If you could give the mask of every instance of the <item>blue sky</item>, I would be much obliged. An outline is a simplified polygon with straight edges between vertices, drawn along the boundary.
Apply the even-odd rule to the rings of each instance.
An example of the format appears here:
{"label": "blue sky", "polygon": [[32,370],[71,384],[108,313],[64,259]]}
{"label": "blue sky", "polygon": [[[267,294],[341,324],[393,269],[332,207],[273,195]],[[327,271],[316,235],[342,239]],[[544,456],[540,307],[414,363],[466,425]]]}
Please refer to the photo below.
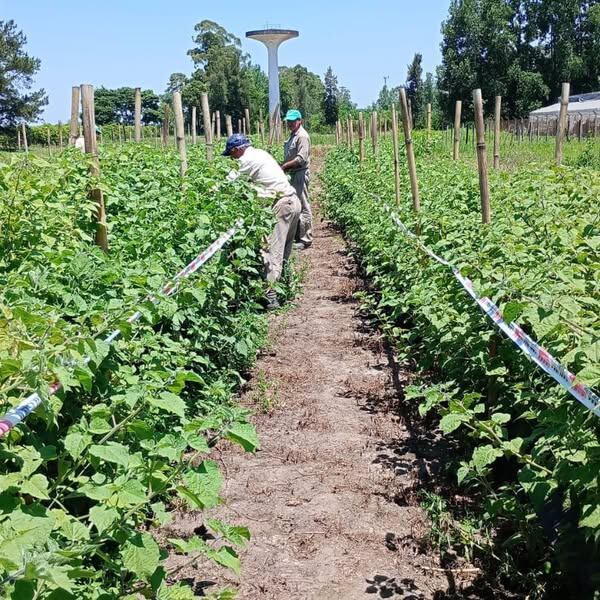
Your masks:
{"label": "blue sky", "polygon": [[349,88],[354,101],[363,106],[375,100],[385,77],[389,76],[388,84],[396,85],[405,79],[407,65],[416,51],[423,53],[424,71],[433,70],[440,60],[440,26],[447,13],[450,0],[423,0],[419,2],[404,0],[348,0],[344,3],[307,0],[296,3],[269,0],[233,1],[96,0],[92,2],[65,0],[0,0],[0,19],[13,19],[28,37],[27,51],[43,61],[35,82],[48,93],[49,102],[42,119],[54,122],[68,119],[71,86],[86,83],[105,87],[138,86],[163,92],[171,72],[191,72],[191,62],[185,52],[192,47],[193,25],[204,19],[214,20],[242,39],[243,49],[266,70],[266,50],[260,43],[243,38],[247,30],[262,28],[267,24],[300,30],[300,37],[283,45],[280,50],[280,65],[302,64],[322,76],[330,64],[341,84]]}

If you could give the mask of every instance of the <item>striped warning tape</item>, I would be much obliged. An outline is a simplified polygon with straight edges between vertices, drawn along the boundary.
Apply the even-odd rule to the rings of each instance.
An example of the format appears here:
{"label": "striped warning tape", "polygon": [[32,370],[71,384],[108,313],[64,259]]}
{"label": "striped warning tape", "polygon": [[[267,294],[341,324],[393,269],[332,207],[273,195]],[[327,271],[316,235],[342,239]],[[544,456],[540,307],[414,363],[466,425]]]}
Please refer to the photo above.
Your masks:
{"label": "striped warning tape", "polygon": [[[243,226],[243,219],[238,219],[232,227],[224,233],[208,247],[204,250],[166,284],[161,288],[161,295],[170,296],[175,293],[181,280],[186,278],[193,274],[217,253],[235,234]],[[13,428],[21,422],[42,403],[42,398],[38,393],[34,392],[5,414],[0,420],[0,437],[4,436]],[[122,333],[120,329],[116,329],[103,340],[110,346]],[[57,381],[50,384],[49,395],[53,395],[62,388],[62,384]],[[128,323],[133,324],[141,318],[142,312],[138,310],[127,319]],[[148,295],[145,300],[149,300],[155,305],[159,302],[160,296]],[[91,359],[86,357],[83,364],[88,364]]]}
{"label": "striped warning tape", "polygon": [[515,322],[506,322],[499,308],[490,298],[479,296],[470,280],[462,275],[456,266],[436,254],[430,249],[402,222],[398,216],[380,197],[373,193],[363,189],[363,192],[377,199],[389,214],[392,220],[404,234],[412,240],[418,248],[439,263],[451,269],[452,273],[461,285],[487,315],[515,345],[537,365],[594,414],[600,417],[600,396],[589,387],[582,383],[577,381],[575,376],[567,369],[545,349],[539,345]]}

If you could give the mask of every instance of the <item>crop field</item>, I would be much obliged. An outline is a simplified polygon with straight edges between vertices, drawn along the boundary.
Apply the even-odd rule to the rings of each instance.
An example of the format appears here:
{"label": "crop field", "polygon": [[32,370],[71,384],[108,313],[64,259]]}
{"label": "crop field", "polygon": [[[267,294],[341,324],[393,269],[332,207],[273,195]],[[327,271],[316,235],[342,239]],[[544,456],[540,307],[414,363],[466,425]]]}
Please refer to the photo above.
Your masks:
{"label": "crop field", "polygon": [[[507,322],[514,322],[590,389],[600,387],[600,143],[596,140],[572,142],[566,147],[563,167],[553,166],[554,141],[517,142],[503,135],[500,169],[489,169],[491,223],[481,224],[480,193],[474,148],[463,143],[460,160],[453,160],[449,132],[420,132],[413,135],[421,210],[414,212],[404,149],[400,148],[399,203],[395,201],[393,153],[389,137],[385,137],[374,155],[369,143],[365,160],[360,162],[357,147],[343,143],[328,154],[323,180],[326,214],[342,227],[370,285],[362,294],[362,310],[377,322],[398,353],[399,362],[416,372],[403,401],[407,418],[420,419],[443,434],[454,451],[444,459],[444,471],[451,490],[437,497],[441,484],[436,480],[422,492],[431,517],[437,525],[440,548],[491,564],[515,593],[529,594],[534,588],[556,593],[568,581],[597,585],[600,530],[600,495],[598,475],[600,456],[598,409],[595,414],[550,378],[492,323],[458,280],[451,267],[470,280],[476,293],[493,301]],[[436,261],[426,250],[450,263]]]}
{"label": "crop field", "polygon": [[[87,197],[91,179],[88,156],[71,149],[49,159],[20,154],[0,163],[0,403],[4,412],[33,390],[42,396],[42,407],[3,437],[1,463],[0,568],[5,597],[16,598],[181,598],[194,597],[187,587],[165,585],[170,573],[160,566],[167,553],[202,554],[235,572],[240,568],[236,550],[248,537],[247,529],[207,520],[214,537],[209,545],[203,538],[171,539],[160,547],[147,530],[169,522],[173,504],[199,511],[216,505],[223,478],[216,463],[206,457],[219,439],[228,439],[253,452],[259,444],[246,412],[231,399],[265,337],[266,323],[259,303],[263,292],[260,248],[271,217],[244,182],[218,187],[227,171],[225,160],[208,165],[199,147],[191,149],[188,173],[182,190],[177,153],[148,146],[134,145],[102,149],[100,186],[104,191],[109,223],[109,255],[93,244],[95,207]],[[241,217],[245,223],[225,248],[193,277],[181,282],[174,295],[159,294],[163,284]],[[123,336],[109,346],[105,338],[118,327]],[[135,325],[127,320],[138,309],[143,316]],[[52,383],[59,381],[63,388],[53,395]]]}

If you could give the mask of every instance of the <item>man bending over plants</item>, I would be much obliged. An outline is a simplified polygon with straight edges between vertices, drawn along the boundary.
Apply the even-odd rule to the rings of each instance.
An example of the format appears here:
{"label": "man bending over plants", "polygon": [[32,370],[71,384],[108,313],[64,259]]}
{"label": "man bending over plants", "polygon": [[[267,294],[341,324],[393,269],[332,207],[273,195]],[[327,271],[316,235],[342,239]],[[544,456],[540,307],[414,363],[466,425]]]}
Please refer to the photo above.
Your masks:
{"label": "man bending over plants", "polygon": [[239,170],[229,172],[228,180],[232,181],[243,174],[254,186],[259,196],[272,200],[272,207],[276,220],[275,228],[268,239],[268,249],[263,252],[268,289],[266,293],[268,302],[267,308],[271,310],[280,306],[273,285],[281,276],[284,264],[288,260],[291,253],[301,210],[301,205],[294,189],[282,169],[271,155],[266,151],[252,147],[251,142],[244,134],[233,134],[227,140],[223,154],[239,161]]}

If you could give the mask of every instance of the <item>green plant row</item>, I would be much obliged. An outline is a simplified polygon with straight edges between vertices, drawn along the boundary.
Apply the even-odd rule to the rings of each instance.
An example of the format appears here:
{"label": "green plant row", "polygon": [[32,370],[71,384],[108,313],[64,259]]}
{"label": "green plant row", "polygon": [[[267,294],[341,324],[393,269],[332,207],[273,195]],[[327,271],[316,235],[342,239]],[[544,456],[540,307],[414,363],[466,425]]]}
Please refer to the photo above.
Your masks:
{"label": "green plant row", "polygon": [[[185,554],[191,563],[203,556],[237,572],[240,566],[236,548],[248,540],[248,529],[204,518],[211,536],[164,540],[154,532],[171,521],[174,507],[205,511],[217,505],[223,477],[210,455],[213,446],[224,438],[252,452],[259,446],[256,434],[232,396],[265,337],[266,326],[260,302],[263,292],[260,249],[270,226],[270,214],[244,182],[220,185],[230,165],[224,160],[206,163],[199,148],[190,149],[190,168],[182,187],[177,154],[141,145],[102,149],[100,181],[90,182],[87,157],[71,149],[49,160],[19,156],[0,164],[0,408],[4,412],[35,389],[46,398],[42,407],[0,441],[0,596],[17,599],[195,598],[193,590],[182,584],[166,585],[176,574],[164,563],[170,554]],[[172,297],[162,298],[156,306],[144,300],[242,216],[245,228]],[[94,207],[86,193],[92,183],[105,192],[110,251],[106,255],[93,245]],[[124,337],[109,348],[101,341],[114,327],[121,327]],[[138,307],[144,318],[132,328],[125,319]],[[58,379],[64,389],[48,398],[49,383]],[[222,591],[220,598],[232,598],[231,590]]]}
{"label": "green plant row", "polygon": [[[407,411],[415,400],[422,417],[434,415],[439,429],[460,451],[445,458],[445,469],[474,499],[469,522],[477,521],[477,534],[470,537],[473,548],[486,547],[485,557],[501,558],[496,567],[510,589],[534,595],[567,590],[588,593],[600,585],[597,579],[600,535],[600,440],[600,421],[535,366],[491,324],[445,266],[436,263],[409,242],[373,193],[391,205],[395,202],[390,143],[383,144],[377,158],[370,154],[362,165],[355,154],[342,147],[329,153],[324,176],[327,212],[348,233],[372,287],[363,297],[365,310],[378,321],[404,361],[421,374],[421,384],[406,389]],[[492,225],[481,225],[477,172],[471,164],[448,160],[439,136],[428,141],[417,133],[416,145],[422,212],[413,214],[406,166],[402,160],[400,217],[435,252],[458,266],[482,295],[488,296],[503,310],[506,321],[515,320],[583,381],[592,387],[600,385],[600,216],[597,200],[600,193],[600,181],[592,168],[550,168],[542,161],[506,172],[491,172]]]}

